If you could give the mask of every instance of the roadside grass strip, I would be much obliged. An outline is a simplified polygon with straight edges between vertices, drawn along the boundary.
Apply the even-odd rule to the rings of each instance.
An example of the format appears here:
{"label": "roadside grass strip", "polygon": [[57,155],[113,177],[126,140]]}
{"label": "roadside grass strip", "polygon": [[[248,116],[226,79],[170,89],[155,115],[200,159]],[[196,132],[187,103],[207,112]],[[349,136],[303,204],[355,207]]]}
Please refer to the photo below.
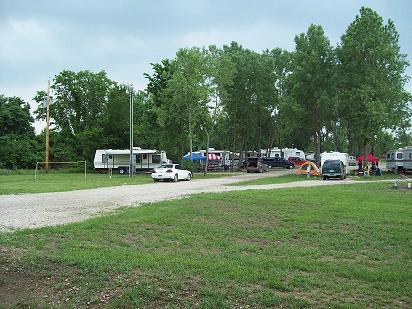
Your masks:
{"label": "roadside grass strip", "polygon": [[[130,178],[126,175],[113,174],[111,178],[106,174],[89,173],[84,180],[84,174],[78,173],[50,173],[48,174],[40,174],[37,180],[34,179],[34,174],[20,174],[0,175],[0,195],[11,194],[34,193],[56,192],[60,192],[76,190],[87,189],[125,185],[135,185],[151,183],[154,182],[149,174],[137,174]],[[232,174],[226,173],[209,173],[206,177],[201,173],[195,173],[193,179],[201,179],[225,177],[227,176],[236,175],[236,173]]]}
{"label": "roadside grass strip", "polygon": [[235,186],[256,185],[278,184],[284,183],[288,183],[300,181],[315,180],[322,180],[321,176],[313,177],[312,175],[309,179],[305,176],[293,174],[287,174],[289,175],[274,176],[256,179],[227,184],[227,186]]}
{"label": "roadside grass strip", "polygon": [[162,308],[295,308],[314,307],[335,308],[390,307],[411,308],[412,302],[412,190],[396,190],[388,183],[360,183],[353,185],[273,190],[253,190],[211,194],[199,194],[187,198],[150,204],[137,208],[122,208],[118,213],[62,226],[0,234],[0,307],[49,307],[72,308],[81,307],[134,308],[139,307]]}

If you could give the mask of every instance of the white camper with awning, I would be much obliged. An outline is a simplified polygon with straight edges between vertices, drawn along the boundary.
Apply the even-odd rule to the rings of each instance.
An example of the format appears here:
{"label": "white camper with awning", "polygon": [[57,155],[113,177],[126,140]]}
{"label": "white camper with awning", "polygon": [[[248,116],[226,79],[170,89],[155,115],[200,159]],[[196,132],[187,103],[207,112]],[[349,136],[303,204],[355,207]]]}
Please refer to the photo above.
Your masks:
{"label": "white camper with awning", "polygon": [[[122,174],[128,172],[130,164],[130,149],[98,149],[95,154],[94,161],[94,167],[96,171],[103,171],[111,169],[116,170]],[[163,163],[167,163],[168,161],[165,151],[158,151],[155,149],[143,149],[139,147],[134,147],[132,156],[133,160],[133,166],[135,167],[135,171],[139,171],[152,170],[158,167]]]}

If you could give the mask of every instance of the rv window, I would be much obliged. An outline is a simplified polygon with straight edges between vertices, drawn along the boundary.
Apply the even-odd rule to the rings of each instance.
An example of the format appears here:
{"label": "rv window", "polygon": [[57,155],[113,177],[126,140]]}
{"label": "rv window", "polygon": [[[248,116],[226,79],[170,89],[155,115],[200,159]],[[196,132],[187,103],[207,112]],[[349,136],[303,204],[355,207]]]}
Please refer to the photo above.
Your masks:
{"label": "rv window", "polygon": [[156,154],[152,156],[152,163],[160,163],[161,161],[161,156],[157,154]]}
{"label": "rv window", "polygon": [[143,160],[146,160],[147,158],[147,154],[143,154]]}
{"label": "rv window", "polygon": [[135,159],[136,163],[140,163],[141,162],[140,157],[140,155],[135,155]]}
{"label": "rv window", "polygon": [[278,158],[279,156],[279,154],[275,154],[275,157]]}
{"label": "rv window", "polygon": [[397,155],[397,159],[402,159],[402,153],[398,153]]}
{"label": "rv window", "polygon": [[409,153],[409,159],[412,159],[412,153]]}
{"label": "rv window", "polygon": [[296,152],[296,156],[300,156],[300,152]]}
{"label": "rv window", "polygon": [[112,159],[112,155],[109,155],[108,158],[111,159]]}
{"label": "rv window", "polygon": [[390,159],[390,153],[387,154],[387,159]]}
{"label": "rv window", "polygon": [[107,163],[107,158],[106,154],[102,154],[102,163]]}

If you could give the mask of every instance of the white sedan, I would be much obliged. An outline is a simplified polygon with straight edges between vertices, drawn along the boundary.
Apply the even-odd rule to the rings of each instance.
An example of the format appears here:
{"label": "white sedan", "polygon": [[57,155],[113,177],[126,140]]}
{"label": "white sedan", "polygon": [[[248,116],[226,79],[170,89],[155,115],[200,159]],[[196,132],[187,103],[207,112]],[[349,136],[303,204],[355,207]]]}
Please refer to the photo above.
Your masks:
{"label": "white sedan", "polygon": [[161,180],[174,180],[172,181],[176,182],[179,180],[185,180],[190,181],[192,177],[192,175],[190,171],[183,169],[182,165],[176,164],[162,164],[161,166],[155,169],[151,176],[155,182],[157,182]]}

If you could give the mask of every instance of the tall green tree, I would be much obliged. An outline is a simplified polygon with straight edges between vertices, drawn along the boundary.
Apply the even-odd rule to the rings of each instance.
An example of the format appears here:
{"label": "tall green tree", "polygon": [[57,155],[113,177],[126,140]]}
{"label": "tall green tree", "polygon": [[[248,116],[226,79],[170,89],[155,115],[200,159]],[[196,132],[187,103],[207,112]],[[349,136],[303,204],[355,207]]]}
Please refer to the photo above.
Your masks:
{"label": "tall green tree", "polygon": [[318,25],[311,25],[306,33],[301,33],[295,37],[295,50],[292,56],[292,69],[289,78],[290,95],[296,107],[295,119],[304,130],[300,130],[302,134],[308,133],[307,138],[312,137],[315,144],[315,158],[318,163],[320,160],[322,130],[331,116],[330,111],[333,110],[333,78],[335,62],[334,50],[324,32],[323,28]]}
{"label": "tall green tree", "polygon": [[395,129],[403,125],[403,119],[410,119],[411,113],[408,103],[410,96],[404,88],[408,78],[405,73],[408,63],[405,55],[401,53],[399,43],[399,35],[392,20],[385,23],[381,17],[370,8],[362,7],[359,14],[349,26],[341,39],[341,43],[337,51],[339,62],[339,74],[341,99],[340,112],[348,127],[349,133],[354,141],[362,146],[366,161],[371,143],[380,133],[382,129]]}
{"label": "tall green tree", "polygon": [[43,153],[38,140],[35,136],[33,124],[34,120],[30,113],[30,106],[19,97],[5,97],[4,95],[0,95],[0,168],[14,169],[19,168],[33,168],[36,161],[42,161]]}
{"label": "tall green tree", "polygon": [[[92,160],[95,150],[106,143],[103,127],[107,118],[107,106],[111,90],[113,86],[113,82],[109,79],[104,71],[96,73],[88,71],[82,71],[76,72],[65,70],[54,77],[52,86],[53,94],[52,104],[50,108],[50,115],[54,124],[54,130],[70,140],[74,140],[75,149],[73,149],[73,156],[77,158]],[[45,119],[45,110],[41,103],[44,97],[44,92],[38,92],[35,99],[40,105],[36,113],[38,119]]]}
{"label": "tall green tree", "polygon": [[209,88],[207,84],[207,69],[205,55],[199,48],[192,48],[190,49],[180,49],[177,53],[174,62],[175,71],[168,82],[166,88],[163,93],[163,99],[165,103],[162,109],[158,111],[158,118],[161,125],[165,126],[169,123],[173,123],[174,127],[180,132],[186,135],[190,154],[193,152],[193,142],[194,138],[199,137],[200,126],[203,122],[205,117],[209,117],[207,105],[209,97]]}

